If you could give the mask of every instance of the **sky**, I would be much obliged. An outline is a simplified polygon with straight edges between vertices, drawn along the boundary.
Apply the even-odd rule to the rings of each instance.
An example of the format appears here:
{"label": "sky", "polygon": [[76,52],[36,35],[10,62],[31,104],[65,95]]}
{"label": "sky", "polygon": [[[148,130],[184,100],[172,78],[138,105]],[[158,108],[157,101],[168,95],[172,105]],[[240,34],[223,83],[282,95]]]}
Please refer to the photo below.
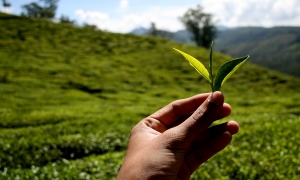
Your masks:
{"label": "sky", "polygon": [[[131,31],[136,28],[142,27],[149,28],[151,23],[154,22],[157,28],[174,32],[180,30],[184,29],[184,27],[178,18],[184,14],[190,8],[195,8],[198,4],[204,8],[204,12],[211,13],[215,21],[218,26],[232,27],[247,26],[261,26],[265,27],[282,26],[300,26],[300,0],[249,0],[245,1],[239,0],[147,0],[82,0],[78,1],[64,0],[59,0],[56,16],[58,18],[62,15],[68,16],[71,20],[75,20],[79,24],[86,23],[96,25],[99,29],[114,32],[126,33]],[[33,2],[37,2],[40,0],[5,0],[12,5],[10,9],[0,6],[0,11],[19,15],[22,11],[21,6]]]}

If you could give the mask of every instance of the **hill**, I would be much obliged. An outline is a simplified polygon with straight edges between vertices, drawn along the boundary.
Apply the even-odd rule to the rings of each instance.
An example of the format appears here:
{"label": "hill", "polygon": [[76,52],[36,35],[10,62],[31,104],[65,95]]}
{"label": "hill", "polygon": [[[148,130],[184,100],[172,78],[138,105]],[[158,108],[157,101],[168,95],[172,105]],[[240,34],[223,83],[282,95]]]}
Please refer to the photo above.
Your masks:
{"label": "hill", "polygon": [[239,56],[245,53],[250,53],[252,56],[251,62],[266,67],[276,70],[299,77],[300,77],[300,27],[275,27],[271,28],[253,27],[242,27],[240,28],[228,29],[220,32],[216,41],[216,48],[222,52],[227,53],[234,56]]}
{"label": "hill", "polygon": [[[0,179],[82,179],[114,179],[123,160],[131,128],[140,120],[173,100],[189,97],[195,94],[210,91],[210,87],[205,81],[179,54],[171,49],[175,47],[193,55],[207,65],[209,52],[204,49],[159,38],[110,33],[68,25],[51,23],[43,20],[0,14],[0,161]],[[225,85],[222,91],[234,110],[229,118],[215,122],[219,123],[233,118],[241,124],[240,133],[236,135],[230,146],[203,165],[191,179],[278,179],[282,178],[299,179],[300,175],[299,148],[299,135],[300,110],[299,79],[260,67],[247,62]],[[216,63],[214,69],[232,58],[215,52],[214,57]]]}

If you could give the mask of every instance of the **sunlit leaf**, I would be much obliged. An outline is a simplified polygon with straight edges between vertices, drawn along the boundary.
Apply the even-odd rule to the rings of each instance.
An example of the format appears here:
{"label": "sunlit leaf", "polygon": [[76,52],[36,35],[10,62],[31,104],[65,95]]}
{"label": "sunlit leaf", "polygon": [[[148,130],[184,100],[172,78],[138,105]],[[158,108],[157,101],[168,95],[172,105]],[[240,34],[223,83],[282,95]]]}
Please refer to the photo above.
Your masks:
{"label": "sunlit leaf", "polygon": [[227,62],[222,65],[218,71],[216,75],[213,83],[214,91],[218,91],[226,81],[241,65],[246,62],[246,60],[251,56],[243,56],[245,57],[238,58]]}
{"label": "sunlit leaf", "polygon": [[192,56],[179,50],[175,48],[173,49],[175,50],[184,56],[186,60],[188,60],[191,66],[192,66],[207,80],[211,83],[212,83],[211,79],[210,78],[209,72],[208,71],[202,63]]}
{"label": "sunlit leaf", "polygon": [[246,62],[246,60],[251,56],[246,56],[229,61],[223,64],[218,71],[216,75],[213,74],[213,70],[212,66],[213,60],[213,41],[211,44],[210,52],[209,71],[205,68],[203,64],[195,58],[190,55],[179,50],[175,48],[174,49],[184,56],[186,60],[188,60],[191,66],[192,66],[203,76],[209,81],[213,92],[215,91],[219,91],[223,85],[227,80],[242,64]]}

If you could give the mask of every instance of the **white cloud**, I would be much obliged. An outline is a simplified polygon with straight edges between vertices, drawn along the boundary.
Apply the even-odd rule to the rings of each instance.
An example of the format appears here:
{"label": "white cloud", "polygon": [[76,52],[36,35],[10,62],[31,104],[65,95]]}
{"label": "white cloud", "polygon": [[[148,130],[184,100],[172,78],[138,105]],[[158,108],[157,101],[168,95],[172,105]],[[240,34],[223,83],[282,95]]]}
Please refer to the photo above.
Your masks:
{"label": "white cloud", "polygon": [[128,7],[129,1],[130,0],[121,0],[119,6],[120,9],[126,9]]}
{"label": "white cloud", "polygon": [[12,7],[2,7],[1,12],[8,13],[8,14],[12,13],[13,10]]}
{"label": "white cloud", "polygon": [[105,21],[109,20],[109,15],[105,13],[103,13],[96,11],[85,11],[81,9],[75,11],[75,15],[79,18],[83,20],[92,21],[98,20],[101,21]]}
{"label": "white cloud", "polygon": [[157,29],[164,29],[172,31],[175,31],[183,28],[182,24],[179,22],[178,17],[182,15],[186,10],[188,8],[182,8],[172,7],[166,8],[158,7],[154,7],[148,9],[141,13],[130,13],[122,14],[120,18],[111,18],[108,14],[101,12],[96,11],[92,11],[76,10],[75,15],[80,19],[90,24],[95,24],[98,28],[115,32],[129,32],[135,28],[140,27],[149,27],[151,22],[155,22]]}
{"label": "white cloud", "polygon": [[216,1],[208,0],[203,0],[202,5],[207,12],[214,14],[215,18],[218,19],[220,24],[231,27],[238,26],[264,26],[268,27],[272,26],[285,25],[300,26],[300,0],[250,0],[246,1],[236,0],[220,0]]}
{"label": "white cloud", "polygon": [[[266,27],[282,25],[296,26],[300,26],[300,0],[249,0],[245,1],[237,0],[202,0],[201,4],[206,12],[212,13],[219,24],[229,27],[244,26],[264,26]],[[128,9],[129,0],[121,0],[118,8],[116,9],[115,14],[109,14],[104,12],[94,11],[88,11],[80,9],[75,12],[75,15],[82,21],[95,25],[100,29],[123,33],[128,32],[138,27],[150,27],[150,23],[154,22],[157,28],[172,31],[176,31],[184,28],[180,21],[179,22],[178,17],[183,15],[189,7],[151,7],[141,10],[141,12],[129,12]],[[196,5],[189,5],[192,7],[196,7]]]}

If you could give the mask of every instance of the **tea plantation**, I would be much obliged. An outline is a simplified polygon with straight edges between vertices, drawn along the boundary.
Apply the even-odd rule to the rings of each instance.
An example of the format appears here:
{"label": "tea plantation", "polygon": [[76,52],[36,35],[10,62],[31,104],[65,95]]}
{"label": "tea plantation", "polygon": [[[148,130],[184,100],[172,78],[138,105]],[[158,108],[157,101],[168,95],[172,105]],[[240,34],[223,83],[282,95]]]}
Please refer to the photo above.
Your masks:
{"label": "tea plantation", "polygon": [[[0,179],[114,179],[123,161],[131,128],[146,116],[174,100],[210,91],[210,86],[182,57],[171,48],[175,47],[192,55],[207,65],[209,57],[209,50],[152,37],[142,37],[125,34],[118,34],[68,25],[51,23],[46,21],[1,14],[0,16]],[[246,63],[226,83],[222,90],[228,103],[232,106],[232,113],[228,118],[215,122],[219,123],[232,119],[240,123],[241,129],[227,148],[204,164],[197,171],[191,179],[300,179],[300,80],[277,72]],[[214,52],[215,70],[222,64],[233,58]]]}

